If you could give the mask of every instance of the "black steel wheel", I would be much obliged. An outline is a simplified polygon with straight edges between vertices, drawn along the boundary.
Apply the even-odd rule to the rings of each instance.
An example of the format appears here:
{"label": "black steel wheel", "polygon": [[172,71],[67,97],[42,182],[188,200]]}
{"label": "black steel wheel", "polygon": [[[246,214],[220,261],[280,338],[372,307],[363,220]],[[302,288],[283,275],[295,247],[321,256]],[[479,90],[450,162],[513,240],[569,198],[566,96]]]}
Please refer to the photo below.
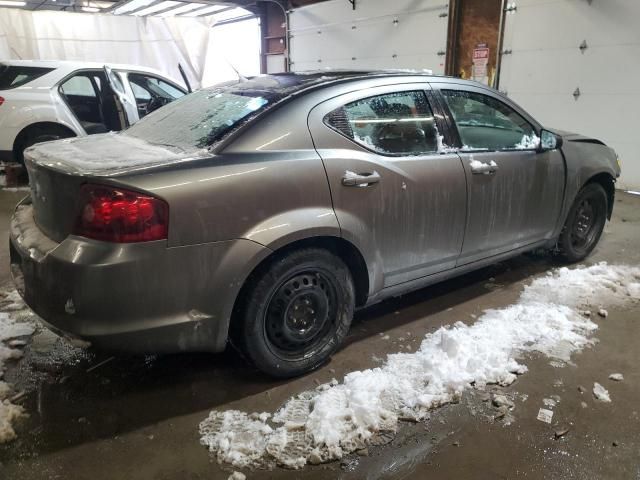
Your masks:
{"label": "black steel wheel", "polygon": [[292,252],[271,263],[251,280],[242,299],[240,314],[233,320],[239,322],[236,336],[246,356],[260,369],[271,375],[279,377],[291,377],[311,371],[326,361],[342,342],[348,331],[353,313],[355,300],[353,282],[349,270],[339,258],[327,250],[311,248]]}
{"label": "black steel wheel", "polygon": [[589,255],[598,243],[604,228],[607,219],[608,205],[607,195],[602,186],[595,183],[589,183],[578,194],[566,220],[558,245],[560,253],[567,261],[572,262],[580,261]]}

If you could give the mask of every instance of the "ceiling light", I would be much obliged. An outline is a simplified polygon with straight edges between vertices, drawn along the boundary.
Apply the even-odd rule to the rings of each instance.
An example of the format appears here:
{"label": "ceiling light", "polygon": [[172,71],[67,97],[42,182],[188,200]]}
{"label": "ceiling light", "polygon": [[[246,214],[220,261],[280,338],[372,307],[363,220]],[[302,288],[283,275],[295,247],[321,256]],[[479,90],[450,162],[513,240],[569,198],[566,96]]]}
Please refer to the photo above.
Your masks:
{"label": "ceiling light", "polygon": [[188,3],[176,8],[160,14],[158,15],[162,17],[167,17],[176,15],[187,12],[192,10],[201,8],[204,5],[197,3]]}
{"label": "ceiling light", "polygon": [[160,3],[131,13],[131,15],[140,16],[144,16],[152,14],[156,12],[182,4],[181,2],[177,1],[167,0],[169,1],[164,1]]}
{"label": "ceiling light", "polygon": [[252,13],[247,10],[239,7],[228,10],[222,11],[219,13],[215,13],[212,15],[216,22],[238,18]]}
{"label": "ceiling light", "polygon": [[0,6],[17,7],[26,6],[26,1],[10,0],[0,0]]}
{"label": "ceiling light", "polygon": [[202,15],[211,14],[221,10],[229,8],[228,6],[218,5],[215,5],[190,12],[189,12],[183,15],[183,16],[187,17],[198,16]]}
{"label": "ceiling light", "polygon": [[126,13],[146,7],[150,5],[155,0],[132,0],[122,5],[114,10],[113,13],[117,15]]}

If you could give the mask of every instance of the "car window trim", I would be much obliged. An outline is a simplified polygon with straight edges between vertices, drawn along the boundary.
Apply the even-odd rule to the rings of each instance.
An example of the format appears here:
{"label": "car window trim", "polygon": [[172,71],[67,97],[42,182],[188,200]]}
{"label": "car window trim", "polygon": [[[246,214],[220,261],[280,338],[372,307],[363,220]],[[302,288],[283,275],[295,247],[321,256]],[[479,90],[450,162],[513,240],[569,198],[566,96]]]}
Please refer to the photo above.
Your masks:
{"label": "car window trim", "polygon": [[[322,117],[322,122],[326,127],[350,141],[354,145],[367,151],[380,156],[388,158],[395,158],[416,159],[416,158],[437,156],[443,153],[437,150],[430,152],[425,152],[408,155],[405,153],[383,153],[357,141],[335,128],[326,121],[329,114],[339,108],[343,108],[347,104],[372,98],[385,95],[390,95],[395,93],[418,92],[423,93],[436,123],[438,134],[446,136],[440,129],[437,116],[437,110],[431,102],[428,89],[424,88],[424,83],[417,83],[415,88],[411,88],[411,84],[386,85],[389,87],[409,87],[405,89],[394,89],[384,93],[373,94],[367,94],[355,99],[351,99],[326,113]],[[349,95],[348,93],[338,96]]]}
{"label": "car window trim", "polygon": [[454,148],[460,148],[462,145],[457,128],[454,123],[452,116],[445,102],[439,89],[432,88],[431,90],[427,91],[427,95],[432,103],[436,108],[438,112],[436,119],[439,131],[441,131],[444,137],[443,141],[448,146]]}

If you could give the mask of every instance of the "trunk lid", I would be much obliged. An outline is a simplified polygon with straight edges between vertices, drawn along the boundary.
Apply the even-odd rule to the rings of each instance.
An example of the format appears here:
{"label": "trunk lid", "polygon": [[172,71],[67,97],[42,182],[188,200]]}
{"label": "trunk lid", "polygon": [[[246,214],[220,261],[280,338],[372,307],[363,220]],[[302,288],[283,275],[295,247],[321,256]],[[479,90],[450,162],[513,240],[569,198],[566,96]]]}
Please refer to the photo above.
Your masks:
{"label": "trunk lid", "polygon": [[187,161],[211,157],[206,150],[183,152],[177,149],[150,144],[142,140],[118,134],[106,134],[42,143],[25,150],[25,163],[28,171],[35,222],[45,235],[57,242],[61,242],[72,232],[78,211],[78,198],[81,185],[87,183],[105,183],[106,179]]}

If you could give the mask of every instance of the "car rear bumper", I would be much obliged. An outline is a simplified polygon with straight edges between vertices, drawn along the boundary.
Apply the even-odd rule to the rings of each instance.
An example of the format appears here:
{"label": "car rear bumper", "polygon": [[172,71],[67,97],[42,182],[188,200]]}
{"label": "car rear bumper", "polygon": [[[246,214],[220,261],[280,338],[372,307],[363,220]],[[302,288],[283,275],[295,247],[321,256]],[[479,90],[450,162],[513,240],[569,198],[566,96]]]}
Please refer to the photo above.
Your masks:
{"label": "car rear bumper", "polygon": [[115,244],[70,236],[60,243],[53,242],[40,231],[33,220],[31,205],[27,202],[18,206],[12,219],[10,241],[11,269],[16,287],[26,302],[52,330],[88,341],[99,347],[137,353],[165,353],[185,351],[222,351],[226,344],[229,320],[237,294],[248,273],[245,269],[248,260],[265,256],[269,251],[255,242],[241,240],[168,248],[165,241],[130,244]]}

